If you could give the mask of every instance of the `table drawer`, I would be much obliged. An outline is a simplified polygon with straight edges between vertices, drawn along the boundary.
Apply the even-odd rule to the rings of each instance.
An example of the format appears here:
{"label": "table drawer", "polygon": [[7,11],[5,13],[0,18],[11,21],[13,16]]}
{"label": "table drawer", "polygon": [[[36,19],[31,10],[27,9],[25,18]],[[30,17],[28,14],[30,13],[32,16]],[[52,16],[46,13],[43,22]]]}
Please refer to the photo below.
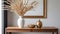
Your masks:
{"label": "table drawer", "polygon": [[12,30],[7,30],[7,32],[31,32],[31,30],[27,29],[23,29],[17,30],[19,29],[15,30],[14,29]]}

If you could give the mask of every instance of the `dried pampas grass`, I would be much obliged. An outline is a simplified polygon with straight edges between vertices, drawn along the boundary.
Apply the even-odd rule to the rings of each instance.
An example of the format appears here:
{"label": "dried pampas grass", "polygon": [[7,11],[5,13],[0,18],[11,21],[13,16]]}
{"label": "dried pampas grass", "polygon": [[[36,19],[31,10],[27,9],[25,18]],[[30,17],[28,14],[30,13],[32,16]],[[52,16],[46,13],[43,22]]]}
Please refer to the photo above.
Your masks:
{"label": "dried pampas grass", "polygon": [[12,11],[13,9],[13,13],[14,12],[20,16],[24,16],[24,14],[34,7],[37,3],[35,2],[37,1],[34,1],[28,4],[28,0],[8,0],[10,3],[10,7]]}

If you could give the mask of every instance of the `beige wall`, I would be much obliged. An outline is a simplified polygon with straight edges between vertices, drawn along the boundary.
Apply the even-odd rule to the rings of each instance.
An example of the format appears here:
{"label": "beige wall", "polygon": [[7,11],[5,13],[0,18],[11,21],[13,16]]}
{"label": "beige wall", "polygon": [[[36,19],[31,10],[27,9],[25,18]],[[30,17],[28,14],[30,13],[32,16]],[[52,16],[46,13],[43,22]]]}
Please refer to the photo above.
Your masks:
{"label": "beige wall", "polygon": [[[47,19],[40,19],[42,22],[44,27],[45,26],[54,26],[58,28],[59,28],[59,34],[60,34],[60,0],[47,0]],[[17,26],[17,22],[18,16],[14,13],[8,12],[8,25],[11,26]],[[36,21],[39,19],[25,19],[25,26],[32,23],[36,24]],[[25,32],[23,33],[19,33],[22,34],[39,34],[41,33],[36,33],[32,32],[34,33],[28,32],[29,33]],[[40,32],[42,33],[40,34],[52,34],[48,32],[48,33],[43,32],[45,33]]]}

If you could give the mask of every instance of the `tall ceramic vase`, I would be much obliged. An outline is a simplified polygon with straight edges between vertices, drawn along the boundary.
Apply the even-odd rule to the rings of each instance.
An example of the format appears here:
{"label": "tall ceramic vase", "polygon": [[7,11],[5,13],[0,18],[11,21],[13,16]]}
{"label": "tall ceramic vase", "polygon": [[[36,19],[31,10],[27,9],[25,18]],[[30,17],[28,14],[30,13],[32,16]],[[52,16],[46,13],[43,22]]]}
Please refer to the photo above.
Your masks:
{"label": "tall ceramic vase", "polygon": [[24,18],[21,17],[23,16],[19,16],[18,21],[17,19],[17,24],[19,28],[24,28]]}

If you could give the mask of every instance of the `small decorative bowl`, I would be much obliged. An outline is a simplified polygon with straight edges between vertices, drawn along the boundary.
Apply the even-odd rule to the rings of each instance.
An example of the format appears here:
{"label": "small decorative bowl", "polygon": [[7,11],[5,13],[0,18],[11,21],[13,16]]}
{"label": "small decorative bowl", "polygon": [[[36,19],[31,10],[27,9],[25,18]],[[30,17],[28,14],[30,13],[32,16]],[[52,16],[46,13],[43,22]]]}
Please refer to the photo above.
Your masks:
{"label": "small decorative bowl", "polygon": [[35,25],[33,24],[28,25],[29,28],[35,28]]}

